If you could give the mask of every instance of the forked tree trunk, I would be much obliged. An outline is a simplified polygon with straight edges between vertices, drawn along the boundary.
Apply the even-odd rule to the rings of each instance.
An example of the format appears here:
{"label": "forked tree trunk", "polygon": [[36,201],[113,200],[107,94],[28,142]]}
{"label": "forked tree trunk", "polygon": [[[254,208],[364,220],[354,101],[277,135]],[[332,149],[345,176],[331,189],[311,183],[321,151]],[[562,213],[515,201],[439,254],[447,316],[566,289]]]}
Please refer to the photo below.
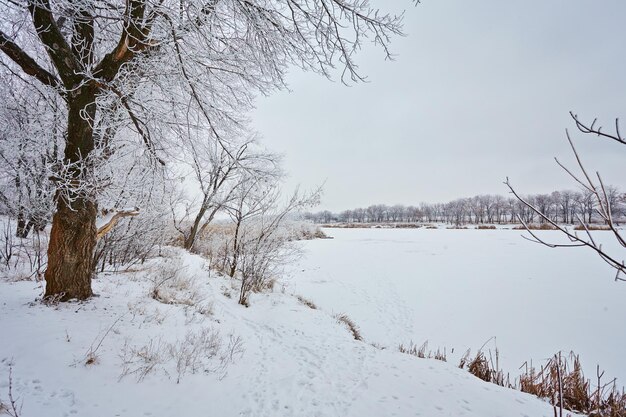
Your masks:
{"label": "forked tree trunk", "polygon": [[207,208],[204,202],[194,220],[194,222],[189,231],[189,233],[184,239],[184,249],[190,250],[193,248],[198,231],[200,227],[200,224],[206,212]]}
{"label": "forked tree trunk", "polygon": [[213,220],[218,211],[219,206],[214,206],[208,216],[204,222],[201,227],[200,224],[204,218],[208,207],[202,207],[195,219],[193,224],[190,229],[189,235],[185,238],[184,243],[184,248],[188,250],[192,250],[196,240],[197,236],[201,235]]}
{"label": "forked tree trunk", "polygon": [[[48,265],[45,274],[46,286],[45,297],[57,297],[61,302],[73,299],[83,300],[92,296],[91,280],[95,270],[93,256],[97,239],[96,221],[97,205],[88,190],[82,190],[80,194],[68,189],[66,195],[62,193],[57,196],[57,209],[53,217],[51,233],[48,248]],[[93,129],[89,120],[93,121],[95,117],[95,89],[83,86],[72,94],[68,104],[68,129],[64,159],[66,163],[80,163],[86,171],[85,159],[94,149]],[[69,171],[72,184],[79,184],[82,179],[80,168]],[[73,185],[65,184],[66,188]],[[72,206],[68,202],[68,195]]]}

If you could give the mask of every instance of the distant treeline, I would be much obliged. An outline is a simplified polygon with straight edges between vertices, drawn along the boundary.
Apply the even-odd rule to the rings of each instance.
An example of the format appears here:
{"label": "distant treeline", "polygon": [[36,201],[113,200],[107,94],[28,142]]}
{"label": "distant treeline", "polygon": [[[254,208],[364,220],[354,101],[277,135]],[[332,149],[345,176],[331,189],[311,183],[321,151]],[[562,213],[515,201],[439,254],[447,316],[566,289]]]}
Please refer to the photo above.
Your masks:
{"label": "distant treeline", "polygon": [[[422,203],[417,206],[375,204],[365,208],[356,208],[334,213],[327,210],[314,213],[306,213],[304,217],[317,223],[397,223],[440,222],[458,224],[482,224],[519,223],[519,218],[528,223],[542,223],[546,222],[532,210],[515,198],[509,198],[499,195],[479,195],[468,198],[462,198],[446,203],[438,203],[434,204]],[[587,223],[593,223],[602,221],[595,211],[595,202],[591,192],[587,190],[579,191],[564,190],[546,194],[528,195],[523,198],[555,222],[568,224],[577,223],[581,220]],[[608,186],[605,191],[615,219],[620,219],[626,216],[626,195],[616,187]]]}

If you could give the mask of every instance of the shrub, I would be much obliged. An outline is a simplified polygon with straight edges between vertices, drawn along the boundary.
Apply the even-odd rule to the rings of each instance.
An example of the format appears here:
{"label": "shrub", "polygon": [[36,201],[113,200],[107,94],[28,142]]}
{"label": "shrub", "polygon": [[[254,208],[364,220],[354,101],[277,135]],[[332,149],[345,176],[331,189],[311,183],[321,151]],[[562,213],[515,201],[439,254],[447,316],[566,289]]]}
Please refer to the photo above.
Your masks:
{"label": "shrub", "polygon": [[139,383],[158,366],[166,362],[165,354],[166,346],[161,340],[150,339],[147,344],[139,347],[129,345],[129,342],[125,343],[120,354],[122,362],[122,372],[118,380],[120,380],[127,376],[134,375]]}
{"label": "shrub", "polygon": [[[233,362],[236,356],[240,355],[243,351],[241,339],[230,334],[226,346],[218,331],[210,328],[203,328],[197,331],[189,331],[183,339],[168,343],[160,339],[150,339],[147,344],[140,346],[131,345],[127,342],[123,347],[120,356],[122,363],[122,372],[119,379],[132,375],[140,382],[151,373],[158,370],[162,370],[168,375],[175,374],[177,384],[185,375],[200,372],[210,373],[223,372],[229,364]],[[168,372],[168,368],[173,367],[172,372]]]}
{"label": "shrub", "polygon": [[182,259],[177,258],[167,260],[160,265],[158,271],[152,278],[152,286],[150,294],[153,299],[165,304],[180,304],[190,306],[197,305],[201,300],[200,294],[197,287],[196,277],[189,275],[182,263]]}

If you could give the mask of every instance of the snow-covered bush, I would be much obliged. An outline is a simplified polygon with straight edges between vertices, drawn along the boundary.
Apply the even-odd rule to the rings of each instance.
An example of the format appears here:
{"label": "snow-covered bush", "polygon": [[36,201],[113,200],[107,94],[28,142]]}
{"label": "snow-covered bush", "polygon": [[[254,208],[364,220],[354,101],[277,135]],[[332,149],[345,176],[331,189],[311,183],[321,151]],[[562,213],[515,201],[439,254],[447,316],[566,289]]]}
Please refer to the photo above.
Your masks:
{"label": "snow-covered bush", "polygon": [[231,273],[238,273],[241,280],[241,285],[239,302],[246,305],[249,292],[257,292],[272,289],[281,272],[283,266],[298,256],[300,252],[299,247],[292,243],[290,230],[279,225],[275,228],[266,227],[267,219],[255,219],[245,223],[241,226],[239,243],[230,260]]}
{"label": "snow-covered bush", "polygon": [[158,367],[163,365],[166,360],[166,345],[161,339],[150,339],[145,345],[141,346],[132,345],[127,341],[123,346],[120,355],[122,363],[122,372],[119,378],[120,380],[131,375],[136,377],[137,381],[141,381]]}
{"label": "snow-covered bush", "polygon": [[193,374],[199,371],[209,372],[212,368],[207,362],[207,360],[218,355],[222,346],[222,342],[219,332],[209,328],[204,328],[197,332],[187,332],[185,338],[169,345],[168,351],[170,355],[176,363],[177,379],[177,383],[187,373]]}
{"label": "snow-covered bush", "polygon": [[150,296],[157,301],[167,304],[180,304],[190,306],[195,306],[202,300],[197,281],[198,277],[189,273],[180,258],[170,258],[159,264],[158,270],[151,277],[152,284],[150,292]]}
{"label": "snow-covered bush", "polygon": [[236,358],[243,353],[243,347],[241,339],[230,334],[226,342],[221,334],[213,328],[204,327],[197,330],[189,330],[183,339],[167,342],[162,339],[151,339],[145,344],[140,346],[134,345],[127,341],[124,345],[120,354],[120,358],[122,362],[122,372],[119,380],[131,375],[135,377],[140,382],[153,372],[161,371],[170,376],[175,375],[178,384],[185,375],[201,372],[206,373],[215,373],[223,375],[229,364],[233,363]]}

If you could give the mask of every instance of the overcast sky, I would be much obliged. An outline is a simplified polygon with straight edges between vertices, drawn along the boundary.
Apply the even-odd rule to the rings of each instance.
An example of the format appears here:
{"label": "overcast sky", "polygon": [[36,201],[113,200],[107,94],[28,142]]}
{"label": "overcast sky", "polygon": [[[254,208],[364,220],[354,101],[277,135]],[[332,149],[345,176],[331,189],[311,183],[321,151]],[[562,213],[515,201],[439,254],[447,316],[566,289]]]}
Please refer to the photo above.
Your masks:
{"label": "overcast sky", "polygon": [[408,0],[373,0],[371,4],[389,11],[405,11],[405,37],[393,40],[394,62],[386,61],[381,50],[366,44],[358,57],[360,69],[370,82],[349,86],[312,74],[293,69],[288,79],[290,90],[259,98],[253,121],[267,147],[284,154],[289,189],[299,184],[309,188],[326,181],[321,209],[339,210],[377,203],[397,203],[442,202],[461,197],[487,193],[507,194],[502,181],[508,176],[521,193],[545,192],[565,188],[577,188],[552,160],[555,156],[567,163],[573,162],[564,131],[569,128],[589,169],[600,170],[608,182],[624,188],[625,146],[576,133],[568,113],[571,109],[584,119],[599,118],[608,130],[616,117],[623,117],[626,131],[626,0],[531,0],[527,1],[479,0],[425,0],[414,8]]}

